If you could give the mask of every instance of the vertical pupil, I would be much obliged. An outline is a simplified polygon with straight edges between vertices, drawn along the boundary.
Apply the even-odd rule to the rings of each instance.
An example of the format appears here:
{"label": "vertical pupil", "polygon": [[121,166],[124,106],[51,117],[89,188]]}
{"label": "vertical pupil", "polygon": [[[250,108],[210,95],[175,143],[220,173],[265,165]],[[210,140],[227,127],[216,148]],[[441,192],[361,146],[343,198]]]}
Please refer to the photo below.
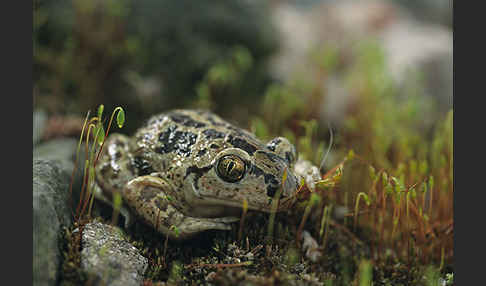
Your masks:
{"label": "vertical pupil", "polygon": [[231,161],[228,166],[228,173],[230,174],[232,171],[234,167],[234,162]]}

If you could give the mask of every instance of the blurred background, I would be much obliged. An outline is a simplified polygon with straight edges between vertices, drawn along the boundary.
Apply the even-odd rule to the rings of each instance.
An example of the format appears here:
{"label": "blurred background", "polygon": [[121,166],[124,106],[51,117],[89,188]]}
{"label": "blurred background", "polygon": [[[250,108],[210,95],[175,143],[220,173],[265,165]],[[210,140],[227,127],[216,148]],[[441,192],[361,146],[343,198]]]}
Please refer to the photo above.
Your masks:
{"label": "blurred background", "polygon": [[[212,110],[231,122],[248,129],[264,140],[283,135],[298,147],[300,155],[318,165],[329,143],[329,125],[334,130],[334,145],[324,167],[328,170],[338,164],[352,151],[368,164],[363,172],[354,171],[343,191],[328,198],[352,209],[361,190],[368,190],[372,202],[377,174],[383,170],[394,177],[398,202],[374,208],[383,212],[359,222],[364,226],[381,226],[382,238],[398,249],[403,245],[396,236],[413,238],[417,249],[423,246],[423,257],[451,261],[453,254],[452,241],[453,158],[452,149],[453,55],[452,0],[390,0],[386,1],[276,0],[197,0],[74,0],[68,1],[34,0],[33,61],[34,145],[65,136],[78,138],[87,112],[95,113],[101,103],[107,116],[119,105],[125,110],[126,119],[124,128],[110,131],[131,134],[151,115],[173,108],[203,108]],[[413,199],[420,211],[416,221],[398,226],[404,232],[394,231],[399,218],[402,190],[415,194],[416,183],[423,192]],[[433,233],[417,241],[413,223]],[[373,185],[365,174],[371,165]],[[389,184],[384,179],[383,192],[389,193]],[[388,236],[382,225],[393,229]],[[58,153],[60,148],[56,146],[50,152]]]}
{"label": "blurred background", "polygon": [[[406,1],[332,1],[328,0],[260,1],[249,0],[235,1],[213,0],[202,1],[120,0],[74,0],[70,1],[34,0],[34,28],[33,36],[34,88],[33,93],[34,109],[41,109],[49,115],[84,117],[87,111],[96,109],[102,103],[108,112],[121,105],[127,113],[127,123],[122,132],[131,133],[147,116],[172,108],[208,108],[222,115],[249,126],[252,116],[269,113],[261,110],[268,107],[268,93],[281,93],[275,86],[290,87],[294,105],[301,105],[301,112],[307,117],[341,124],[357,101],[356,83],[350,83],[350,77],[357,72],[382,72],[386,78],[377,78],[383,88],[392,85],[403,98],[420,93],[419,100],[436,106],[422,120],[432,121],[438,113],[452,108],[452,0]],[[295,106],[289,115],[298,116]]]}

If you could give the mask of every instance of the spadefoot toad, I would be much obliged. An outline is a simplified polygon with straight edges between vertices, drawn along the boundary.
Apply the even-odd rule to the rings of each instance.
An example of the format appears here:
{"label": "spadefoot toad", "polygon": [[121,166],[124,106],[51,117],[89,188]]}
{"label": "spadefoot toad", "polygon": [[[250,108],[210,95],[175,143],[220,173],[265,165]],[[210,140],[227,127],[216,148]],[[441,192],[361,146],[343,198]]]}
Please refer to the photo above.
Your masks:
{"label": "spadefoot toad", "polygon": [[96,196],[110,203],[115,191],[120,194],[127,208],[122,208],[121,212],[129,221],[131,212],[159,231],[173,239],[184,239],[202,231],[214,229],[225,230],[230,229],[230,223],[240,219],[243,202],[247,202],[249,210],[271,212],[271,203],[277,191],[281,190],[278,212],[290,208],[292,197],[298,189],[300,180],[293,170],[297,155],[295,147],[285,138],[279,137],[264,144],[252,134],[225,121],[213,113],[197,110],[175,110],[151,117],[131,138],[117,133],[110,135],[105,143],[102,155],[96,167]]}

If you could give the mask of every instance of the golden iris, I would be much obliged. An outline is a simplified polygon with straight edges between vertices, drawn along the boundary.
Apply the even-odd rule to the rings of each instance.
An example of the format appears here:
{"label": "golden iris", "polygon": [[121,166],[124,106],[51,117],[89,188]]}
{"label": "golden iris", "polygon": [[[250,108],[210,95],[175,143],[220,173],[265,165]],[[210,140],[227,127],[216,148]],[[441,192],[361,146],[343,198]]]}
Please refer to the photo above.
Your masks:
{"label": "golden iris", "polygon": [[244,175],[246,170],[246,166],[243,160],[239,157],[235,155],[224,155],[219,161],[216,169],[219,176],[225,181],[232,183],[236,182],[242,179]]}

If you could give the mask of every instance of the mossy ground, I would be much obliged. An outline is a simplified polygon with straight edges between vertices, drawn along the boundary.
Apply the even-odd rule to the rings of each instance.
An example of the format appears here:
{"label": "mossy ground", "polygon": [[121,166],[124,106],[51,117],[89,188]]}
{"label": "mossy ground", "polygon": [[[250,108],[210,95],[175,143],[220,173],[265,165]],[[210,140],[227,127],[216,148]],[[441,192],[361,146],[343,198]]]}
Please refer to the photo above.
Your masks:
{"label": "mossy ground", "polygon": [[[359,229],[353,232],[348,230],[353,228],[351,223],[335,222],[334,227],[330,225],[325,248],[318,249],[323,255],[318,261],[312,262],[295,240],[304,208],[298,208],[292,211],[280,213],[276,215],[274,237],[268,237],[269,214],[259,213],[249,213],[246,217],[241,240],[238,240],[239,224],[235,222],[231,231],[209,231],[201,234],[188,241],[179,242],[167,240],[164,235],[156,232],[148,226],[138,222],[126,231],[127,238],[133,245],[140,249],[142,254],[149,259],[149,265],[145,276],[144,285],[320,285],[372,285],[362,284],[364,273],[361,265],[370,262],[373,285],[438,285],[438,279],[453,271],[452,265],[447,265],[440,271],[434,265],[425,265],[417,260],[404,262],[391,255],[387,258],[373,261],[371,255],[368,241],[362,239],[366,237],[365,230]],[[63,247],[64,262],[62,266],[61,285],[89,285],[87,278],[80,268],[80,231],[73,231],[79,226],[76,224],[65,232],[66,243]],[[95,219],[111,224],[111,219],[99,217]],[[305,229],[312,229],[312,223],[306,223]]]}

